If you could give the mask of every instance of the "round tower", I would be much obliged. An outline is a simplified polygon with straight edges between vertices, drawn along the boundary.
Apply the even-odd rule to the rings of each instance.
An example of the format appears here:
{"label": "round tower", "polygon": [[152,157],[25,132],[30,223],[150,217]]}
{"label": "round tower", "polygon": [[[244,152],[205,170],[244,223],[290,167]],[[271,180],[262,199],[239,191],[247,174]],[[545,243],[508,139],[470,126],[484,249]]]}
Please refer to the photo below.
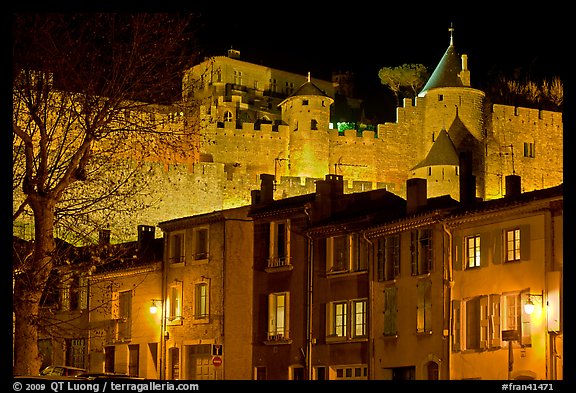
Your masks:
{"label": "round tower", "polygon": [[[423,156],[429,151],[439,134],[438,130],[446,130],[458,154],[465,152],[471,154],[472,160],[472,171],[477,179],[478,191],[483,190],[484,169],[483,156],[483,147],[486,142],[485,131],[485,92],[471,87],[467,55],[458,56],[454,46],[452,33],[454,29],[450,28],[450,44],[422,91],[418,94],[417,105],[423,108],[422,135],[422,142],[418,153]],[[480,191],[480,197],[484,197]]]}
{"label": "round tower", "polygon": [[294,93],[279,104],[282,114],[282,119],[289,127],[289,153],[287,175],[292,176],[318,178],[323,179],[329,172],[329,132],[330,110],[333,99],[327,95],[311,81],[309,76],[307,81],[297,89]]}

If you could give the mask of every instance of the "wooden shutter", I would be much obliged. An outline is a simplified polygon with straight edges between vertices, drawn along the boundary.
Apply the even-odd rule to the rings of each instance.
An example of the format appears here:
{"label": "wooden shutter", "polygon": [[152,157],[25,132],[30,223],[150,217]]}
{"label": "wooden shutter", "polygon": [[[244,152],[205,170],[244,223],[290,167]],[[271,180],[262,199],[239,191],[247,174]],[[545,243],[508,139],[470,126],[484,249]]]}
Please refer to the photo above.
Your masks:
{"label": "wooden shutter", "polygon": [[489,327],[490,323],[489,316],[489,307],[488,296],[480,296],[479,301],[479,315],[480,335],[479,339],[480,349],[487,349],[489,345]]}
{"label": "wooden shutter", "polygon": [[500,294],[492,294],[489,298],[490,330],[490,340],[489,345],[491,348],[495,348],[500,347],[501,343],[501,327]]}
{"label": "wooden shutter", "polygon": [[463,270],[463,266],[462,259],[463,258],[462,253],[465,249],[461,235],[455,235],[453,241],[453,268],[455,271],[459,271]]}
{"label": "wooden shutter", "polygon": [[114,319],[118,319],[120,318],[119,311],[120,313],[119,300],[119,293],[118,291],[114,291],[113,293],[112,291],[111,308],[111,318]]}
{"label": "wooden shutter", "polygon": [[503,254],[505,249],[504,243],[505,239],[502,229],[497,229],[492,232],[492,264],[501,264],[503,260],[504,256]]}
{"label": "wooden shutter", "polygon": [[456,352],[461,350],[461,300],[452,300],[452,351]]}
{"label": "wooden shutter", "polygon": [[530,225],[522,225],[519,227],[520,231],[520,260],[529,260],[530,258],[531,239],[530,232]]}

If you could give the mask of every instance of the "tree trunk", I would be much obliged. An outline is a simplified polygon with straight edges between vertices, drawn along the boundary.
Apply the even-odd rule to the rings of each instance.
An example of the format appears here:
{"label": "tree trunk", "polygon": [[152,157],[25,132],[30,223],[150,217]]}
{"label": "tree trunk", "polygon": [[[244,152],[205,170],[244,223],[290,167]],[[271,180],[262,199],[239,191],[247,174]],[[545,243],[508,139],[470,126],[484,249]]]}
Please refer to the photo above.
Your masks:
{"label": "tree trunk", "polygon": [[38,349],[40,310],[40,302],[51,270],[53,266],[53,259],[55,255],[55,244],[53,235],[54,221],[54,202],[47,198],[35,199],[30,205],[34,213],[35,225],[35,234],[33,254],[29,262],[23,265],[16,276],[13,299],[14,323],[15,328],[14,337],[14,375],[38,375],[42,362]]}

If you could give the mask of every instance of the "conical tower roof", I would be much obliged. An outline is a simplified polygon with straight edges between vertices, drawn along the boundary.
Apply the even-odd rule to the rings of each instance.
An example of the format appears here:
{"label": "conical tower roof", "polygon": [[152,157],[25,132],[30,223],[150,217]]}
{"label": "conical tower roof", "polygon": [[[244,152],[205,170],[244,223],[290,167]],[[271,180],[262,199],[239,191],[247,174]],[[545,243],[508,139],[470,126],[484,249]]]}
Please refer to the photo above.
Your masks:
{"label": "conical tower roof", "polygon": [[293,97],[300,96],[318,96],[325,97],[329,98],[332,103],[333,99],[311,81],[310,75],[308,75],[308,80],[305,82],[288,97],[281,102],[278,106],[280,106],[289,99]]}
{"label": "conical tower roof", "polygon": [[410,170],[414,170],[423,167],[442,165],[459,165],[459,156],[453,143],[450,137],[445,129],[442,129],[429,151],[425,159]]}
{"label": "conical tower roof", "polygon": [[[453,38],[451,35],[450,40],[450,44],[428,81],[424,87],[418,95],[421,97],[425,96],[428,91],[435,88],[448,87],[463,87],[464,85],[459,75],[462,70],[462,65],[460,56],[457,53],[453,43]],[[451,27],[450,32],[454,31]]]}

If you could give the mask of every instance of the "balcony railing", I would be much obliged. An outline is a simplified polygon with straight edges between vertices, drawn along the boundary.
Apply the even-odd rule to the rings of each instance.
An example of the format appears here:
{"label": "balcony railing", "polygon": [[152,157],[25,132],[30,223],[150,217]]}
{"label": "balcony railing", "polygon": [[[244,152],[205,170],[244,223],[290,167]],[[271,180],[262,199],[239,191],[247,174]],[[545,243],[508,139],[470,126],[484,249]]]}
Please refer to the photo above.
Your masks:
{"label": "balcony railing", "polygon": [[281,271],[292,270],[293,268],[290,257],[272,257],[267,260],[267,266],[265,270],[268,272]]}

